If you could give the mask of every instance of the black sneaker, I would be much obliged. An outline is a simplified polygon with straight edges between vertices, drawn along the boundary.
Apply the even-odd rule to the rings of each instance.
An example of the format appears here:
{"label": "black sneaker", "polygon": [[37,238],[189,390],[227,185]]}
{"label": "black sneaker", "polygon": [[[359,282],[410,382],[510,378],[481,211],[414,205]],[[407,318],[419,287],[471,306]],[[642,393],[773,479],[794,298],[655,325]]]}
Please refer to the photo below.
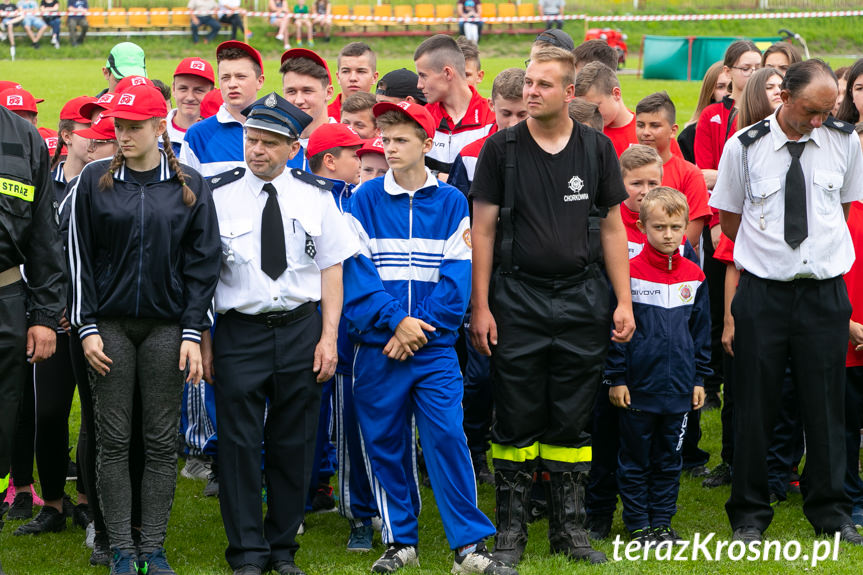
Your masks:
{"label": "black sneaker", "polygon": [[451,572],[452,574],[467,573],[472,573],[488,575],[518,575],[517,570],[505,564],[488,552],[483,542],[476,544],[476,550],[462,557],[456,549],[455,554],[454,563]]}
{"label": "black sneaker", "polygon": [[669,526],[660,526],[652,529],[653,538],[657,543],[670,542],[676,544],[684,541],[674,529]]}
{"label": "black sneaker", "polygon": [[206,484],[203,491],[203,497],[218,497],[219,493],[219,485],[218,476],[215,471],[211,471],[208,476]]}
{"label": "black sneaker", "polygon": [[16,493],[14,500],[7,514],[7,518],[11,520],[28,519],[33,517],[33,496],[28,486],[25,491],[21,491]]}
{"label": "black sneaker", "polygon": [[641,546],[645,545],[646,543],[655,541],[654,534],[650,527],[646,527],[634,530],[630,532],[630,537],[632,542],[636,542]]}
{"label": "black sneaker", "polygon": [[336,507],[336,503],[333,494],[333,488],[330,484],[321,483],[317,487],[312,498],[312,513],[321,513],[334,511]]}
{"label": "black sneaker", "polygon": [[475,475],[475,478],[478,484],[483,484],[494,485],[494,475],[490,470],[488,464],[486,454],[484,453],[471,453],[471,457]]}
{"label": "black sneaker", "polygon": [[714,468],[702,482],[702,487],[709,488],[713,488],[731,484],[731,467],[727,462],[722,462]]}
{"label": "black sneaker", "polygon": [[684,473],[688,474],[690,477],[695,478],[706,477],[710,474],[710,470],[704,465],[697,465],[687,469],[684,469]]}
{"label": "black sneaker", "polygon": [[90,565],[95,566],[110,566],[111,564],[112,555],[109,546],[109,542],[106,533],[96,533],[94,540],[94,546],[89,561]]}
{"label": "black sneaker", "polygon": [[588,518],[587,525],[588,534],[591,540],[602,540],[607,538],[610,533],[613,521],[613,515],[605,515],[603,516],[591,516]]}
{"label": "black sneaker", "polygon": [[296,565],[293,561],[282,560],[272,562],[272,570],[274,571],[279,575],[306,575],[304,571]]}
{"label": "black sneaker", "polygon": [[72,481],[76,481],[78,478],[78,472],[77,465],[75,461],[69,458],[67,465],[67,469],[66,480],[67,482]]}
{"label": "black sneaker", "polygon": [[137,570],[139,575],[176,575],[175,571],[169,565],[165,556],[164,549],[161,548],[151,553],[142,555],[138,558],[137,565]]}
{"label": "black sneaker", "polygon": [[61,512],[52,507],[46,505],[40,511],[33,520],[19,527],[13,534],[14,536],[31,535],[37,535],[52,532],[60,532],[66,529],[66,516]]}
{"label": "black sneaker", "polygon": [[371,571],[377,573],[392,573],[406,566],[412,566],[419,567],[416,547],[411,545],[391,544],[384,553],[373,565]]}
{"label": "black sneaker", "polygon": [[71,515],[73,520],[73,524],[85,530],[92,520],[88,504],[78,504],[73,507]]}

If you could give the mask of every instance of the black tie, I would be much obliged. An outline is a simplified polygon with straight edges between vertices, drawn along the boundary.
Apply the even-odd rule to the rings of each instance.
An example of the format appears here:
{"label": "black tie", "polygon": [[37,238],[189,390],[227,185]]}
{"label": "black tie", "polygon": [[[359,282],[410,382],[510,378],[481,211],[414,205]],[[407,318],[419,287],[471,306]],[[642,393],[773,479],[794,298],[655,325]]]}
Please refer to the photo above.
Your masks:
{"label": "black tie", "polygon": [[785,193],[785,213],[784,234],[786,243],[793,248],[797,248],[808,236],[807,210],[806,203],[806,185],[803,171],[800,160],[801,155],[805,146],[805,142],[787,142],[786,146],[791,156],[791,163],[786,176]]}
{"label": "black tie", "polygon": [[266,183],[262,189],[268,193],[268,198],[262,213],[261,228],[261,269],[270,277],[275,280],[284,272],[287,267],[285,244],[286,246],[284,228],[278,200],[278,195],[274,186],[270,183]]}

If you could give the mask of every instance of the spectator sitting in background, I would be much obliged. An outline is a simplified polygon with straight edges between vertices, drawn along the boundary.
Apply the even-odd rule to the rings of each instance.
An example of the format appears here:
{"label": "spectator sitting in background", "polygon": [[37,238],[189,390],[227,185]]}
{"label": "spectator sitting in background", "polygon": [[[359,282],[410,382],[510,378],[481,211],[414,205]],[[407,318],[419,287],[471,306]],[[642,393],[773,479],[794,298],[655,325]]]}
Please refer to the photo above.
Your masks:
{"label": "spectator sitting in background", "polygon": [[[83,42],[89,27],[87,16],[89,12],[89,7],[88,0],[70,0],[67,9],[68,13],[67,22],[71,43],[73,47]],[[80,36],[77,32],[80,27]]]}
{"label": "spectator sitting in background", "polygon": [[[464,36],[478,44],[482,29],[481,15],[480,10],[481,0],[458,0],[457,5],[457,15],[459,19],[459,35]],[[470,24],[476,26],[475,37],[471,31],[466,29],[466,24]]]}
{"label": "spectator sitting in background", "polygon": [[10,43],[10,52],[11,60],[15,61],[15,56],[14,25],[23,21],[23,16],[18,11],[17,5],[11,0],[7,3],[0,3],[0,15],[2,15],[2,20],[0,20],[3,29],[0,33],[0,39],[5,40],[7,35]]}
{"label": "spectator sitting in background", "polygon": [[[243,17],[244,11],[241,6],[241,0],[219,0],[219,22],[231,25],[231,39],[236,39],[238,30],[242,33],[244,33]],[[251,31],[245,36],[250,37]]]}
{"label": "spectator sitting in background", "polygon": [[51,27],[52,33],[51,43],[57,48],[59,48],[59,43],[60,31],[62,20],[59,14],[59,0],[41,0],[40,5],[40,10],[47,25]]}
{"label": "spectator sitting in background", "polygon": [[290,49],[289,36],[288,28],[291,20],[289,13],[287,11],[287,5],[285,0],[269,0],[268,4],[268,8],[271,14],[269,20],[271,25],[277,28],[276,40],[283,41],[283,47],[285,50]]}
{"label": "spectator sitting in background", "polygon": [[319,26],[323,30],[325,42],[330,42],[332,22],[331,7],[329,0],[315,0],[314,7],[313,24]]}
{"label": "spectator sitting in background", "polygon": [[193,43],[198,43],[198,31],[201,26],[206,26],[210,28],[210,31],[204,39],[205,44],[215,40],[220,30],[221,26],[220,21],[213,15],[219,8],[218,0],[189,0],[187,7],[191,13],[190,17],[191,25],[191,30]]}
{"label": "spectator sitting in background", "polygon": [[[22,26],[30,39],[34,48],[38,49],[41,38],[48,29],[47,25],[43,19],[39,16],[39,8],[35,0],[21,0],[18,5],[19,10],[23,16]],[[35,27],[35,34],[33,30]]]}
{"label": "spectator sitting in background", "polygon": [[296,32],[296,41],[298,46],[303,46],[302,37],[302,29],[305,28],[307,33],[307,47],[314,47],[313,36],[313,23],[310,17],[309,7],[306,5],[305,0],[298,0],[293,9]]}
{"label": "spectator sitting in background", "polygon": [[539,10],[539,14],[545,18],[544,20],[546,29],[550,29],[554,27],[562,30],[563,24],[562,16],[563,16],[565,9],[565,0],[539,0],[538,4]]}

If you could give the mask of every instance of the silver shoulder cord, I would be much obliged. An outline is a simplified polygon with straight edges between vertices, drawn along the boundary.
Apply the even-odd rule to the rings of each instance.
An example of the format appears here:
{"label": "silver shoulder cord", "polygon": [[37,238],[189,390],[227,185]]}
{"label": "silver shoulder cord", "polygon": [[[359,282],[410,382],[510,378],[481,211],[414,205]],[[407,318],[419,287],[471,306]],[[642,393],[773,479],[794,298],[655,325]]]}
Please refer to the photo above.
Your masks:
{"label": "silver shoulder cord", "polygon": [[[755,199],[752,195],[748,159],[748,146],[743,146],[742,151],[742,157],[744,173],[744,185],[745,195],[751,203]],[[762,231],[766,229],[766,221],[764,215],[764,197],[762,197],[760,202],[761,212],[759,222],[759,226]]]}

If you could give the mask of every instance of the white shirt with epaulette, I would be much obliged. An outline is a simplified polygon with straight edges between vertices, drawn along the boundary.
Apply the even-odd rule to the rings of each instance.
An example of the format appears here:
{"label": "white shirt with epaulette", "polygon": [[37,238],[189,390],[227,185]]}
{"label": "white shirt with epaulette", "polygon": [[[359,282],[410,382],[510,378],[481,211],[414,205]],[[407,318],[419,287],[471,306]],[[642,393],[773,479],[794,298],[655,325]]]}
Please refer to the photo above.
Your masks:
{"label": "white shirt with epaulette", "polygon": [[287,169],[271,182],[276,188],[285,232],[287,269],[274,281],[261,270],[261,217],[269,194],[261,190],[267,182],[258,178],[248,170],[238,168],[209,179],[218,217],[221,237],[222,261],[220,277],[215,294],[215,309],[220,314],[232,309],[245,314],[256,314],[291,310],[304,303],[321,300],[321,270],[340,263],[358,251],[360,243],[333,201],[329,182],[302,171]]}
{"label": "white shirt with epaulette", "polygon": [[734,249],[735,265],[760,278],[781,281],[803,278],[828,279],[844,274],[850,269],[855,257],[852,241],[845,221],[842,205],[863,199],[863,158],[860,142],[851,125],[831,118],[798,141],[808,142],[800,159],[806,183],[808,237],[796,248],[791,248],[784,239],[785,182],[791,159],[786,143],[790,141],[779,125],[775,112],[763,121],[739,131],[726,142],[719,166],[717,181],[709,202],[713,208],[742,215]]}

